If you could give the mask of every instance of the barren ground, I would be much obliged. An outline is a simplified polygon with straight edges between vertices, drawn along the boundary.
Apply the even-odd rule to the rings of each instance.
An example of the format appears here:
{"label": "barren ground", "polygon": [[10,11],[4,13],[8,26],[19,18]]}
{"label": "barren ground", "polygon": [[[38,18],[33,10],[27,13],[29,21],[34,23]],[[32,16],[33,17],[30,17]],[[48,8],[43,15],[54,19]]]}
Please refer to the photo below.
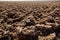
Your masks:
{"label": "barren ground", "polygon": [[60,2],[0,2],[0,40],[60,40]]}

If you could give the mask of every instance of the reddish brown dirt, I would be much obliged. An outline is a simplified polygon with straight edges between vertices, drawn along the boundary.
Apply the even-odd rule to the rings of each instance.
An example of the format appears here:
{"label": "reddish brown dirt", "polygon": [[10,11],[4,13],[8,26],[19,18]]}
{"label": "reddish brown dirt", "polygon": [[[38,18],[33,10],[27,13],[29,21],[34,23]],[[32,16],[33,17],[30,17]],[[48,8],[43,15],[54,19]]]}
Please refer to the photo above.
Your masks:
{"label": "reddish brown dirt", "polygon": [[0,2],[0,40],[60,40],[60,2]]}

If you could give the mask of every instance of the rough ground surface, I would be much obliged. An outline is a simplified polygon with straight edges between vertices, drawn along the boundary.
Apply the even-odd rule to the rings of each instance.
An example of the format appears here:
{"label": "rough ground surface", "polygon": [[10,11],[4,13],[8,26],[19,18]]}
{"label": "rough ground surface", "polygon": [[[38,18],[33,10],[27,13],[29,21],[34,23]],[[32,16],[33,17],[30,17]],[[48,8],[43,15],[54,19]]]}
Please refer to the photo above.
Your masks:
{"label": "rough ground surface", "polygon": [[0,40],[60,40],[60,2],[0,2]]}

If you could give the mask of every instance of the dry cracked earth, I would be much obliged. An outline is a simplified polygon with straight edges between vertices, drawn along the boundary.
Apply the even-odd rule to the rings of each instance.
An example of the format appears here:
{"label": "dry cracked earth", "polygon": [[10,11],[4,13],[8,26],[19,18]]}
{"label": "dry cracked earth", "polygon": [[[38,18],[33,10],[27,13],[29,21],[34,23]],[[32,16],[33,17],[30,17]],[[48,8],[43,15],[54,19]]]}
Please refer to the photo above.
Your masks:
{"label": "dry cracked earth", "polygon": [[0,2],[0,40],[60,40],[60,2]]}

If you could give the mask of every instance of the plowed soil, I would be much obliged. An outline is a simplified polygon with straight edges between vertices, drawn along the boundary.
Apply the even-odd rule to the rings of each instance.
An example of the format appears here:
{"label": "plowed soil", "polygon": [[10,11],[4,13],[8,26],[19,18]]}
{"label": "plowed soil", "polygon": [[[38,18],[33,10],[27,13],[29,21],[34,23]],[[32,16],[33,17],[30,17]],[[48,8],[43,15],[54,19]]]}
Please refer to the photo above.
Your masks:
{"label": "plowed soil", "polygon": [[0,40],[60,40],[60,2],[0,2]]}

